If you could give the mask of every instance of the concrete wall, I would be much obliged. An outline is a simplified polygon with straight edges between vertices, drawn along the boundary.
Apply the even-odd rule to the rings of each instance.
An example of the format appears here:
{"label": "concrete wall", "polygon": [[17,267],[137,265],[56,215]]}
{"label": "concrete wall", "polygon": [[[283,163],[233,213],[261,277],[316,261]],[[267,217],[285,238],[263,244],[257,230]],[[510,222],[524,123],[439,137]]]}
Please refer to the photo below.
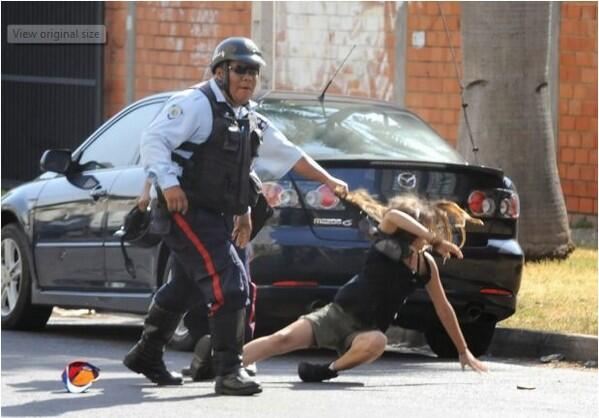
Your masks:
{"label": "concrete wall", "polygon": [[276,4],[276,52],[275,77],[277,89],[320,92],[354,45],[357,45],[343,68],[336,76],[328,92],[390,100],[394,100],[394,72],[396,59],[395,48],[395,26],[398,3],[391,2],[281,2]]}

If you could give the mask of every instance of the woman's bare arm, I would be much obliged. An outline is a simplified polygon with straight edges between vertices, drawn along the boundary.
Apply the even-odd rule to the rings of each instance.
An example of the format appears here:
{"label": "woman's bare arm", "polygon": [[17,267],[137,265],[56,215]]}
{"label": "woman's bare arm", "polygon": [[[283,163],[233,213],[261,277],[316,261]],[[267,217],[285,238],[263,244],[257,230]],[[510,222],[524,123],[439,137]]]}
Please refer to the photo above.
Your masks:
{"label": "woman's bare arm", "polygon": [[463,258],[461,251],[455,244],[440,238],[417,221],[411,216],[401,211],[394,209],[390,209],[385,215],[379,225],[379,230],[387,234],[392,234],[399,230],[403,230],[425,240],[429,243],[434,246],[435,250],[442,254],[444,258],[453,255],[459,258]]}
{"label": "woman's bare arm", "polygon": [[458,352],[460,363],[463,369],[467,366],[478,372],[484,372],[488,371],[487,366],[473,356],[469,349],[462,333],[454,310],[447,298],[441,283],[438,268],[432,256],[425,253],[425,257],[426,261],[429,265],[431,273],[431,279],[425,287],[433,303],[436,312],[444,328],[454,344]]}
{"label": "woman's bare arm", "polygon": [[379,229],[386,234],[393,234],[399,229],[404,230],[418,237],[424,238],[426,240],[433,239],[434,234],[417,221],[411,216],[401,211],[394,209],[390,209],[385,215],[379,225]]}

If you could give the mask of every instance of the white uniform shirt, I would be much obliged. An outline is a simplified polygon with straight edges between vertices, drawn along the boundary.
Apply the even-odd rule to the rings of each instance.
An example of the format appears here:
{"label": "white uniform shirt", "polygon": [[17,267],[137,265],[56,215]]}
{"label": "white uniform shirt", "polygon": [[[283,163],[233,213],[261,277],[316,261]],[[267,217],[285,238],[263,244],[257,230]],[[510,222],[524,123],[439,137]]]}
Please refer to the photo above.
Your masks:
{"label": "white uniform shirt", "polygon": [[[177,177],[182,174],[182,168],[171,160],[171,152],[175,152],[186,158],[191,156],[190,152],[175,149],[185,142],[200,144],[207,140],[212,130],[213,120],[212,110],[208,99],[198,88],[205,82],[175,94],[166,103],[164,107],[142,134],[140,154],[142,164],[149,176],[163,189],[179,185]],[[286,174],[305,153],[293,144],[263,116],[258,114],[259,125],[263,131],[263,142],[258,151],[258,157],[254,159],[252,167],[263,181],[278,179]],[[210,86],[218,102],[228,102],[215,81],[210,79]],[[237,118],[244,117],[248,112],[247,107],[232,108]],[[251,101],[249,107],[253,109],[257,105]]]}

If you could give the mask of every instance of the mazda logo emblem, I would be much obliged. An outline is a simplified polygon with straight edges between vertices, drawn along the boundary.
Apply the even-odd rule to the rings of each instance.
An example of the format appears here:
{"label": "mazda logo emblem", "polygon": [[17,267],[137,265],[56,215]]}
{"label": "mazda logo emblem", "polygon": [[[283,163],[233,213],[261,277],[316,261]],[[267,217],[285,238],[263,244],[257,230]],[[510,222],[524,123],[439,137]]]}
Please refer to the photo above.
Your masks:
{"label": "mazda logo emblem", "polygon": [[415,174],[408,172],[402,172],[404,173],[400,173],[397,177],[397,182],[401,188],[408,189],[414,189],[416,186],[416,178]]}

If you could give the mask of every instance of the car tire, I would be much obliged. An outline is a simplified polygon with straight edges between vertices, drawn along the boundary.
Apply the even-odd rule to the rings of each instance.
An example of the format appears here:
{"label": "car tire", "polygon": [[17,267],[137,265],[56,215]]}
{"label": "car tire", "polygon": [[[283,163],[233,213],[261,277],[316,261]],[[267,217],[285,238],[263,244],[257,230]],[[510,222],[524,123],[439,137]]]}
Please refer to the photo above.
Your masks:
{"label": "car tire", "polygon": [[[474,322],[461,325],[461,329],[470,351],[473,355],[477,357],[486,353],[493,338],[496,322],[491,320],[480,319]],[[427,330],[425,333],[426,340],[433,352],[440,358],[458,358],[458,353],[452,341],[442,326],[437,324]]]}
{"label": "car tire", "polygon": [[[193,351],[196,342],[185,325],[183,318],[182,318],[174,334],[169,343],[169,347],[178,351]],[[162,283],[168,283],[172,278],[172,266],[174,261],[172,253],[169,256],[164,269]]]}
{"label": "car tire", "polygon": [[8,224],[2,228],[1,253],[1,281],[1,321],[2,329],[17,330],[36,330],[44,328],[52,312],[53,306],[31,305],[31,288],[32,284],[31,263],[32,259],[26,236],[17,224]]}

